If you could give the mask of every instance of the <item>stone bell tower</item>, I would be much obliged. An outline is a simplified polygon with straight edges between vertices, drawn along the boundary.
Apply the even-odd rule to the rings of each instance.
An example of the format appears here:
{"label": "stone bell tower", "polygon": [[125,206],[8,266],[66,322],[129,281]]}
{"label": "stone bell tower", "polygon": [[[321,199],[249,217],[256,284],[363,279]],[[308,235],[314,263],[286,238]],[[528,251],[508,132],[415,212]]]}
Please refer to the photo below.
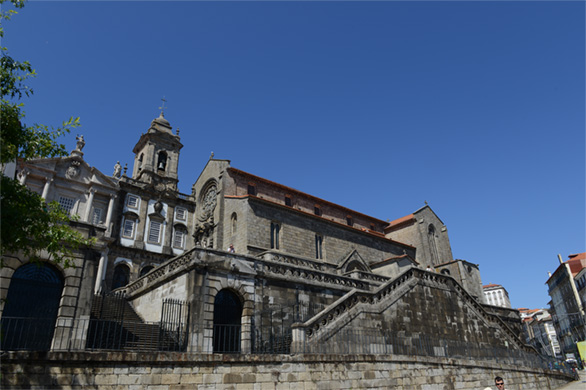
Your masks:
{"label": "stone bell tower", "polygon": [[133,151],[135,155],[132,178],[138,181],[154,187],[159,191],[177,191],[178,175],[178,162],[180,150],[183,146],[180,142],[180,138],[178,134],[173,134],[171,125],[164,117],[164,113],[162,110],[160,116],[153,120],[147,132],[142,134]]}

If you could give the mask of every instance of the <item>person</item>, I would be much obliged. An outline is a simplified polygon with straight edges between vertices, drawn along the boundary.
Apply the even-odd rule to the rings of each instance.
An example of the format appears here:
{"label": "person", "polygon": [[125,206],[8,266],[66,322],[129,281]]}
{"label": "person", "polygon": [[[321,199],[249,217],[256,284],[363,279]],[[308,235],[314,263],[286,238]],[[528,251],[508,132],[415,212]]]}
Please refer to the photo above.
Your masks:
{"label": "person", "polygon": [[229,249],[228,247],[228,252],[233,253],[235,253],[235,250],[233,244],[230,244]]}
{"label": "person", "polygon": [[499,376],[495,377],[495,383],[497,390],[506,390],[505,387],[503,378]]}

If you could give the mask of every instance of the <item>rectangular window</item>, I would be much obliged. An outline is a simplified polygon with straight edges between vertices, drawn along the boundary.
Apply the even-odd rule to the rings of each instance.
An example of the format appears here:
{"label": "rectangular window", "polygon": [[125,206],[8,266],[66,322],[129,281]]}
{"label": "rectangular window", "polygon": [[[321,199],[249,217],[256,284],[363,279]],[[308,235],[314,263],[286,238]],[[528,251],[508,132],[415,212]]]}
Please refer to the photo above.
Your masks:
{"label": "rectangular window", "polygon": [[292,205],[292,200],[291,196],[287,195],[285,197],[285,205],[291,207]]}
{"label": "rectangular window", "polygon": [[280,226],[279,223],[273,222],[271,224],[271,237],[270,235],[271,243],[271,249],[279,249],[280,230]]}
{"label": "rectangular window", "polygon": [[122,236],[128,238],[133,238],[134,234],[135,221],[130,219],[125,219],[123,227]]}
{"label": "rectangular window", "polygon": [[184,246],[184,242],[185,232],[182,230],[177,229],[174,231],[173,246],[176,248],[183,248]]}
{"label": "rectangular window", "polygon": [[139,198],[136,196],[132,195],[128,195],[127,198],[127,206],[130,208],[138,208],[138,202]]}
{"label": "rectangular window", "polygon": [[187,210],[183,208],[179,208],[179,207],[175,209],[176,215],[176,219],[178,220],[185,221],[187,216]]}
{"label": "rectangular window", "polygon": [[255,195],[257,194],[256,189],[256,185],[253,183],[249,183],[248,186],[248,194],[251,195]]}
{"label": "rectangular window", "polygon": [[320,206],[316,205],[314,207],[314,214],[318,216],[321,216],[322,215],[322,211]]}
{"label": "rectangular window", "polygon": [[352,216],[348,216],[346,217],[347,225],[349,226],[353,226],[353,220]]}
{"label": "rectangular window", "polygon": [[75,200],[72,198],[61,196],[58,202],[62,210],[68,214],[71,214],[75,204]]}
{"label": "rectangular window", "polygon": [[154,243],[158,244],[160,241],[160,236],[162,223],[157,221],[150,221],[150,227],[148,237],[148,242],[150,243]]}
{"label": "rectangular window", "polygon": [[315,235],[315,241],[316,255],[316,259],[323,259],[322,245],[323,243],[323,237],[319,235]]}
{"label": "rectangular window", "polygon": [[100,208],[94,208],[92,218],[92,224],[97,225],[103,223],[102,216],[102,209]]}

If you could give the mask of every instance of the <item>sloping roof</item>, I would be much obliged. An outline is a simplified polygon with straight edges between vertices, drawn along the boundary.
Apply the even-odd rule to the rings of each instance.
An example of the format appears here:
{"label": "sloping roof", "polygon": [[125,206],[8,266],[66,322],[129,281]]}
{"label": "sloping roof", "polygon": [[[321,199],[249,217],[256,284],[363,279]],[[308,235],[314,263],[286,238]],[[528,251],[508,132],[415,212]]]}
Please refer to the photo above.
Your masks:
{"label": "sloping roof", "polygon": [[[586,252],[582,253],[574,254],[567,256],[570,258],[563,263],[567,264],[573,277],[580,273],[582,269],[586,268]],[[557,269],[553,272],[546,282],[547,285],[562,267],[563,268],[561,264],[560,264]]]}
{"label": "sloping roof", "polygon": [[415,220],[414,214],[409,214],[409,215],[399,218],[390,222],[388,226],[393,227],[409,221]]}
{"label": "sloping roof", "polygon": [[570,259],[565,262],[569,265],[570,271],[572,274],[572,276],[576,276],[582,269],[586,268],[586,253],[579,253],[581,254],[570,255]]}
{"label": "sloping roof", "polygon": [[344,211],[344,212],[358,216],[364,217],[367,219],[378,222],[385,226],[389,223],[388,222],[366,214],[359,212],[323,199],[317,197],[304,192],[267,179],[241,170],[233,167],[229,167],[228,170],[230,171],[258,182],[263,182],[271,186],[277,187],[282,189],[288,192],[311,199],[316,203],[322,204],[326,204],[332,207],[337,208]]}

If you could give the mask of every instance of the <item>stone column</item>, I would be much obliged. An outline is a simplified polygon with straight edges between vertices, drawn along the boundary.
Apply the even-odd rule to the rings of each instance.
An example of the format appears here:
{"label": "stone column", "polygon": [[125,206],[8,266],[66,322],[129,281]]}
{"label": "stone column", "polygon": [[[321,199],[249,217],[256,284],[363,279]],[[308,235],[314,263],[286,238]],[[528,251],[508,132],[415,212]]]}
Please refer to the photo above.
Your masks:
{"label": "stone column", "polygon": [[165,220],[165,226],[166,224],[165,232],[163,240],[163,253],[172,254],[173,237],[174,229],[173,222],[174,220],[175,206],[168,205],[167,210],[167,214]]}
{"label": "stone column", "polygon": [[107,249],[101,253],[101,255],[96,276],[96,280],[94,289],[94,293],[96,294],[100,293],[105,276],[107,268],[108,251]]}
{"label": "stone column", "polygon": [[106,220],[105,224],[107,229],[106,234],[111,236],[112,232],[111,223],[114,206],[114,201],[118,195],[114,194],[110,194],[110,199],[109,201],[107,213]]}
{"label": "stone column", "polygon": [[42,195],[41,195],[43,199],[47,200],[47,199],[51,185],[54,180],[53,178],[46,178],[46,181],[43,190]]}
{"label": "stone column", "polygon": [[90,188],[88,192],[89,192],[89,199],[87,203],[86,204],[85,216],[84,220],[89,223],[92,221],[90,221],[91,215],[91,210],[94,198],[94,193],[95,195],[96,190],[92,188]]}
{"label": "stone column", "polygon": [[301,323],[293,323],[292,326],[292,333],[291,354],[302,353],[306,353],[305,349],[306,337],[305,329]]}

